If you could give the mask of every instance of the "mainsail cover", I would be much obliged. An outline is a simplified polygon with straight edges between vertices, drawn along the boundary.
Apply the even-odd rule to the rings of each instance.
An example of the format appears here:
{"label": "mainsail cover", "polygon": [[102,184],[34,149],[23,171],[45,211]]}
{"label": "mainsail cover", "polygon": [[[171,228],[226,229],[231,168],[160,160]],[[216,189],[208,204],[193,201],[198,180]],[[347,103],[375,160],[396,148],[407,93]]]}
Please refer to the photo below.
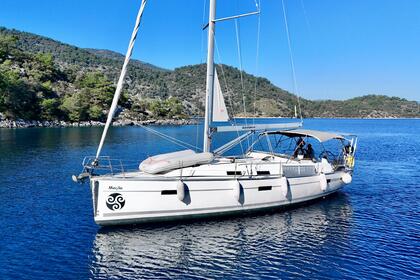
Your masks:
{"label": "mainsail cover", "polygon": [[214,83],[213,105],[212,116],[212,120],[216,122],[230,121],[229,120],[229,118],[224,99],[220,84],[217,73],[216,69],[215,68]]}

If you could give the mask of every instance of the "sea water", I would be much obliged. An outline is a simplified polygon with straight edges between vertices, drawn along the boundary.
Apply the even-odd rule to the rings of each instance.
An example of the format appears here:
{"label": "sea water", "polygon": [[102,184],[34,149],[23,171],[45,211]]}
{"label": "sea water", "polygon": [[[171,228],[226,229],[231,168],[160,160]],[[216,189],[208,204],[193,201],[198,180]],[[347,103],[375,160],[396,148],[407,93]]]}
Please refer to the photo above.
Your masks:
{"label": "sea water", "polygon": [[[0,129],[0,279],[75,279],[98,278],[110,279],[171,278],[283,279],[288,278],[355,278],[420,279],[420,120],[354,120],[313,119],[305,121],[305,128],[356,133],[359,139],[353,182],[335,195],[298,208],[251,216],[177,223],[102,229],[94,223],[89,186],[76,184],[71,181],[71,175],[80,172],[82,157],[95,154],[102,128],[58,128]],[[103,154],[132,161],[137,164],[147,156],[180,149],[172,143],[146,132],[140,127],[119,127],[111,129]],[[154,129],[195,146],[201,144],[202,126],[156,126]],[[221,143],[228,140],[219,135],[217,141]]]}

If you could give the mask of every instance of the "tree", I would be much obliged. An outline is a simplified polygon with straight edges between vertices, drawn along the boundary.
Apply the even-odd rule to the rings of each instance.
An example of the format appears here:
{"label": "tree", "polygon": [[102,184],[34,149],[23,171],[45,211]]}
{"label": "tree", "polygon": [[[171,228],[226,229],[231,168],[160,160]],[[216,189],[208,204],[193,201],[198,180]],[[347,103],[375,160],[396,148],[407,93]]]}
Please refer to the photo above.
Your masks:
{"label": "tree", "polygon": [[0,60],[5,60],[12,52],[15,47],[16,49],[17,38],[16,36],[6,35],[0,34]]}
{"label": "tree", "polygon": [[154,117],[164,117],[167,115],[167,111],[162,101],[158,99],[154,100],[153,99],[150,103],[149,108],[152,113]]}
{"label": "tree", "polygon": [[19,80],[19,75],[15,71],[9,70],[0,69],[0,111],[4,112],[7,117],[14,118],[33,119],[37,119],[39,115],[39,111],[38,102],[36,95],[32,88],[26,83],[20,79]]}
{"label": "tree", "polygon": [[88,112],[89,112],[90,119],[95,120],[102,120],[104,116],[104,115],[103,111],[101,107],[97,105],[91,105]]}
{"label": "tree", "polygon": [[88,102],[83,98],[84,96],[80,93],[76,93],[74,94],[65,96],[62,104],[60,107],[66,114],[69,120],[74,122],[78,122],[82,121],[87,120],[89,115],[88,112],[89,107],[88,106]]}
{"label": "tree", "polygon": [[157,99],[156,99],[149,101],[147,105],[148,111],[149,109],[154,116],[155,117],[160,118],[164,118],[183,117],[182,113],[183,109],[183,106],[181,102],[178,98],[174,97],[171,97],[165,100]]}
{"label": "tree", "polygon": [[169,99],[165,100],[165,107],[167,108],[168,112],[167,117],[171,117],[170,118],[181,115],[182,114],[183,106],[179,99],[178,99],[174,97],[170,97]]}
{"label": "tree", "polygon": [[77,86],[80,90],[80,99],[83,104],[88,108],[87,112],[88,112],[90,119],[95,120],[101,121],[105,119],[106,112],[109,108],[112,101],[115,89],[111,81],[108,80],[102,73],[98,72],[94,72],[92,73],[88,73],[83,76],[76,82]]}
{"label": "tree", "polygon": [[59,109],[60,103],[59,99],[55,98],[50,98],[48,99],[43,99],[40,104],[41,110],[41,118],[47,120],[51,120],[49,121],[56,120],[61,114],[61,110]]}
{"label": "tree", "polygon": [[30,65],[30,71],[31,77],[32,75],[36,82],[44,83],[45,82],[57,80],[58,76],[62,73],[56,68],[52,55],[50,54],[39,53],[34,56],[33,60]]}

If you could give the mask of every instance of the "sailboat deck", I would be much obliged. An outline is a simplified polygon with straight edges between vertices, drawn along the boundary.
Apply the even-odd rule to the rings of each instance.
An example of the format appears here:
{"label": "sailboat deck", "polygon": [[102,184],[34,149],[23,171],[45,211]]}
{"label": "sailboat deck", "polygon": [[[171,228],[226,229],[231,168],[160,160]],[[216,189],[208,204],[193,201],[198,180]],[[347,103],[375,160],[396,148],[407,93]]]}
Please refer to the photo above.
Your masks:
{"label": "sailboat deck", "polygon": [[284,157],[268,155],[261,153],[252,153],[252,157],[242,158],[243,159],[220,158],[215,159],[211,164],[206,164],[197,166],[175,169],[165,173],[157,174],[151,174],[140,171],[132,171],[101,175],[101,180],[172,180],[175,178],[192,180],[200,178],[212,178],[251,179],[273,177],[280,177],[282,174],[288,177],[294,177],[311,176],[316,175],[319,168],[320,163],[307,159],[300,160],[288,159]]}

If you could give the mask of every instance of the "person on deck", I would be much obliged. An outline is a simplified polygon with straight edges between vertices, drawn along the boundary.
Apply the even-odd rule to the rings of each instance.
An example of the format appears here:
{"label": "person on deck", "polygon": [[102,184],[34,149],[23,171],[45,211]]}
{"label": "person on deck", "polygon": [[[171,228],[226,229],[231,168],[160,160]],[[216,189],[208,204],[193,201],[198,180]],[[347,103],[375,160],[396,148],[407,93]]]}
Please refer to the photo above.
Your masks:
{"label": "person on deck", "polygon": [[305,158],[314,159],[314,151],[311,144],[308,144],[307,147],[304,152],[304,156]]}
{"label": "person on deck", "polygon": [[347,155],[352,153],[352,146],[350,144],[346,144],[348,145],[344,146],[343,151],[344,155]]}
{"label": "person on deck", "polygon": [[298,140],[296,143],[296,148],[295,148],[293,156],[296,158],[299,155],[304,155],[304,150],[305,142],[300,136]]}

